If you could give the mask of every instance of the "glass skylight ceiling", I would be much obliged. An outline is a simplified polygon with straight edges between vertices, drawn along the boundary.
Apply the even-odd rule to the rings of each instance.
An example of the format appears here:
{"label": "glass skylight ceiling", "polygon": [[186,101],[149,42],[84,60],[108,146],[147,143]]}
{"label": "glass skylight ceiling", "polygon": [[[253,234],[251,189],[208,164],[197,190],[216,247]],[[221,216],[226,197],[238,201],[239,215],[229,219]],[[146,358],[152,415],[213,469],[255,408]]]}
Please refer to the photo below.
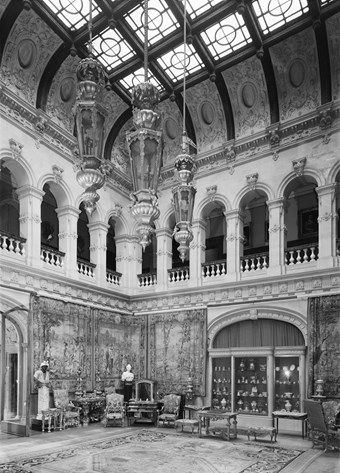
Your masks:
{"label": "glass skylight ceiling", "polygon": [[[149,0],[148,7],[148,39],[149,45],[153,44],[165,37],[178,28],[179,24],[167,4],[164,0]],[[132,10],[124,16],[125,19],[138,36],[143,44],[145,35],[144,30],[144,12],[143,3],[138,5]]]}
{"label": "glass skylight ceiling", "polygon": [[[65,25],[72,30],[77,30],[89,21],[90,5],[90,0],[43,0],[46,5],[50,8]],[[101,11],[93,1],[92,12],[92,17],[94,18]]]}
{"label": "glass skylight ceiling", "polygon": [[[160,65],[167,75],[175,82],[179,81],[183,77],[184,61],[184,43],[173,50],[165,54],[159,58],[156,59]],[[187,74],[191,74],[203,68],[204,66],[202,61],[192,45],[186,45],[186,70]]]}
{"label": "glass skylight ceiling", "polygon": [[251,38],[248,30],[246,27],[242,16],[237,13],[235,13],[207,29],[207,30],[201,33],[201,37],[207,46],[214,59],[217,60],[233,52],[251,42]]}
{"label": "glass skylight ceiling", "polygon": [[92,42],[93,50],[93,54],[107,69],[109,71],[135,55],[134,50],[130,46],[123,38],[118,31],[108,28],[95,37]]}
{"label": "glass skylight ceiling", "polygon": [[[226,0],[187,0],[186,6],[187,12],[188,15],[193,19],[197,18],[199,16],[208,10],[212,7]],[[182,0],[182,4],[183,3],[185,2]]]}
{"label": "glass skylight ceiling", "polygon": [[263,33],[266,34],[282,26],[305,13],[309,11],[308,4],[308,0],[254,0],[252,5],[257,16]]}
{"label": "glass skylight ceiling", "polygon": [[[130,74],[124,78],[119,81],[125,88],[125,89],[129,91],[133,88],[132,87],[140,83],[144,83],[144,68],[140,68],[140,69]],[[148,80],[157,87],[161,93],[164,89],[160,83],[149,70],[148,73]]]}

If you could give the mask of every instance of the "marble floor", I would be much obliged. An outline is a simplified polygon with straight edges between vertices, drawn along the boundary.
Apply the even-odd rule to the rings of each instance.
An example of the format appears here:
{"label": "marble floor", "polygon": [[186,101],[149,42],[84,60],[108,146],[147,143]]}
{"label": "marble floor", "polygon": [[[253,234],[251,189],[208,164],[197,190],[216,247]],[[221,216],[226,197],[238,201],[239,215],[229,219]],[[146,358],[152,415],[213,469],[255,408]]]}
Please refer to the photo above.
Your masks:
{"label": "marble floor", "polygon": [[[37,453],[41,454],[57,447],[57,449],[69,446],[74,446],[79,443],[90,442],[121,435],[141,428],[141,426],[105,428],[100,424],[91,424],[87,427],[71,428],[64,431],[59,431],[48,433],[42,433],[38,431],[31,431],[32,435],[29,437],[18,437],[8,434],[0,433],[0,463],[15,460],[19,455]],[[278,436],[276,445],[285,448],[297,449],[301,448],[310,451],[306,455],[301,457],[299,461],[295,460],[281,471],[281,473],[338,473],[340,470],[340,455],[338,451],[324,453],[321,447],[317,447],[311,452],[312,442],[307,439],[303,439],[298,435],[292,435],[280,432]],[[240,434],[235,442],[240,443],[247,441],[247,436]],[[161,427],[161,431],[175,432],[174,429]],[[270,446],[270,442],[264,439],[256,441]],[[182,433],[183,438],[190,437],[192,433]],[[147,426],[151,429],[156,429],[158,428]]]}

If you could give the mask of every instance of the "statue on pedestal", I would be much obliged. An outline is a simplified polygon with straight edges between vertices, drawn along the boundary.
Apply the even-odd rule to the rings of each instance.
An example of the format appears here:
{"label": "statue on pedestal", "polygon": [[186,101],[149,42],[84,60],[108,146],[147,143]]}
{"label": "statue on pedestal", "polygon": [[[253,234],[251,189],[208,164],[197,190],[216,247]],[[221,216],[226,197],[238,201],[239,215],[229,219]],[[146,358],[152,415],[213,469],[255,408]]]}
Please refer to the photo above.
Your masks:
{"label": "statue on pedestal", "polygon": [[38,408],[37,419],[42,419],[42,410],[49,409],[49,389],[50,385],[49,374],[49,370],[48,372],[49,365],[47,361],[43,361],[40,366],[40,369],[36,370],[34,374],[35,383],[38,390]]}
{"label": "statue on pedestal", "polygon": [[132,397],[133,387],[134,375],[132,372],[132,368],[130,364],[126,364],[126,369],[123,373],[121,379],[123,381],[124,385],[124,402],[128,403],[129,401]]}

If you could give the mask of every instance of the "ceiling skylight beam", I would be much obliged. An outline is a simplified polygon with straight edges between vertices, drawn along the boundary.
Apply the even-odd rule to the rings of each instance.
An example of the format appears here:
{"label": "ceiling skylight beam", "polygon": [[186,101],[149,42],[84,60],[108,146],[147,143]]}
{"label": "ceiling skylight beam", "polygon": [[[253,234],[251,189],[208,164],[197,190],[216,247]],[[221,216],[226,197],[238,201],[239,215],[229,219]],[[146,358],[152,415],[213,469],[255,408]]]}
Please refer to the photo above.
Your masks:
{"label": "ceiling skylight beam", "polygon": [[[99,13],[93,20],[92,34],[94,38],[95,36],[106,28],[107,28],[108,24],[106,16],[102,13]],[[75,43],[85,43],[89,41],[89,32],[88,27],[89,26],[85,25],[79,29],[76,34],[74,40]]]}
{"label": "ceiling skylight beam", "polygon": [[32,3],[32,8],[51,28],[62,40],[72,43],[74,42],[74,38],[73,34],[69,32],[68,28],[55,16],[41,0],[37,0]]}
{"label": "ceiling skylight beam", "polygon": [[[182,10],[180,7],[181,4],[177,1],[171,0],[166,0],[169,7],[179,23],[180,23],[181,27],[182,28],[183,28],[184,18],[184,7]],[[191,32],[192,24],[188,15],[187,16],[186,20],[187,26],[187,30],[189,34],[190,30]]]}
{"label": "ceiling skylight beam", "polygon": [[108,0],[95,0],[95,2],[99,7],[105,14],[106,16],[111,17],[112,15],[112,3]]}
{"label": "ceiling skylight beam", "polygon": [[269,47],[280,42],[310,26],[312,26],[312,18],[308,15],[298,19],[289,24],[284,25],[284,27],[279,28],[275,30],[266,36],[263,40],[263,46]]}
{"label": "ceiling skylight beam", "polygon": [[126,76],[132,73],[136,70],[140,68],[142,63],[140,59],[141,58],[135,57],[131,59],[130,59],[116,68],[115,69],[115,70],[110,73],[109,78],[109,79],[113,81],[117,81],[122,79]]}
{"label": "ceiling skylight beam", "polygon": [[235,12],[235,5],[232,3],[225,4],[225,2],[221,2],[223,3],[216,5],[216,10],[213,11],[213,9],[209,10],[204,14],[196,20],[192,22],[191,29],[192,34],[198,34],[218,22],[222,19],[226,17]]}
{"label": "ceiling skylight beam", "polygon": [[248,4],[245,4],[245,9],[243,14],[242,12],[242,16],[253,41],[257,48],[259,49],[262,45],[263,40],[260,28],[258,23],[257,18],[254,12]]}
{"label": "ceiling skylight beam", "polygon": [[214,71],[215,69],[215,64],[208,50],[203,42],[199,36],[194,36],[193,40],[193,44],[197,52],[204,64],[207,69],[210,73]]}
{"label": "ceiling skylight beam", "polygon": [[174,87],[173,83],[160,67],[156,61],[150,61],[150,62],[149,66],[152,73],[157,79],[165,89],[166,93],[171,94],[172,91]]}

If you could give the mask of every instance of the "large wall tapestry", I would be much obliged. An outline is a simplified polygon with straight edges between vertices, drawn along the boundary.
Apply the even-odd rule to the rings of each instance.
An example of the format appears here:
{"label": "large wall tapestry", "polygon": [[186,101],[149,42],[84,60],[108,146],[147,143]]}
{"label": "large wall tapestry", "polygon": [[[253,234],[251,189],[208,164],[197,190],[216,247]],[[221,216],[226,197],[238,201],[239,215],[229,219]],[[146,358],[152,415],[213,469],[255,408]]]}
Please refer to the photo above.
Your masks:
{"label": "large wall tapestry", "polygon": [[189,375],[192,379],[196,395],[205,396],[205,365],[207,336],[206,315],[206,309],[176,311],[157,315],[150,315],[149,322],[149,377],[157,381],[157,390],[160,396],[169,393],[182,393],[186,391]]}
{"label": "large wall tapestry", "polygon": [[131,364],[136,380],[146,377],[145,369],[146,351],[146,316],[121,315],[107,311],[94,309],[95,335],[95,341],[94,345],[95,353],[95,365],[97,369],[96,375],[102,380],[103,386],[109,386],[113,379],[120,380],[121,374],[124,370],[127,363]]}
{"label": "large wall tapestry", "polygon": [[309,298],[308,309],[308,337],[309,359],[309,382],[308,391],[309,395],[314,394],[316,380],[321,379],[324,381],[324,394],[329,397],[332,397],[340,394],[340,359],[339,355],[340,351],[340,295],[334,295],[332,296],[322,296]]}

